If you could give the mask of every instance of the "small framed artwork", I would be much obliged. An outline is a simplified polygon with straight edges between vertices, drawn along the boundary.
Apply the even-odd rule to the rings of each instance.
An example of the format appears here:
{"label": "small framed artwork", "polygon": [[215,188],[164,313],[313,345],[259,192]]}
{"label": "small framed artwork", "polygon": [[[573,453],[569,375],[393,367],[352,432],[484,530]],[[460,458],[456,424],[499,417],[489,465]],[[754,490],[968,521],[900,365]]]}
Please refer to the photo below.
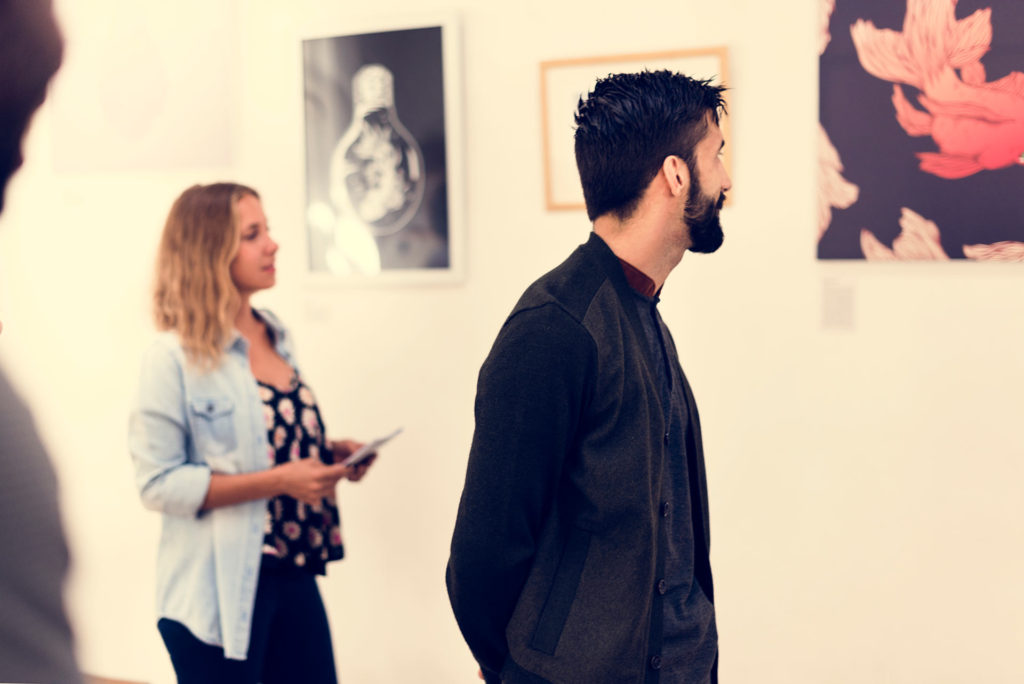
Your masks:
{"label": "small framed artwork", "polygon": [[363,26],[357,31],[302,40],[304,98],[306,181],[305,214],[309,271],[313,281],[367,284],[451,283],[460,281],[464,272],[462,201],[459,42],[454,17]]}
{"label": "small framed artwork", "polygon": [[[577,210],[585,207],[574,155],[574,116],[578,102],[590,92],[598,79],[616,73],[666,69],[700,79],[712,79],[713,83],[729,86],[727,47],[708,48],[545,61],[541,63],[541,95],[544,150],[545,198],[547,210]],[[731,172],[731,146],[727,143],[724,153],[726,168]],[[728,117],[723,117],[721,125],[725,139],[731,143],[728,127]]]}

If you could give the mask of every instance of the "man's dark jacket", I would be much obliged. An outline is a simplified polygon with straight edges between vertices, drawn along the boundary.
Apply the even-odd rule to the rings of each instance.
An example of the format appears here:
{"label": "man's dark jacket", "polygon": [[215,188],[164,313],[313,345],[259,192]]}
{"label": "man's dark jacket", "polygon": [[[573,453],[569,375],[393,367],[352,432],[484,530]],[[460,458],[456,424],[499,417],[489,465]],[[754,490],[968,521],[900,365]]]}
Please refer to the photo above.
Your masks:
{"label": "man's dark jacket", "polygon": [[[663,478],[668,477],[667,426],[654,369],[650,368],[637,306],[618,259],[594,233],[566,261],[528,288],[506,321],[480,373],[476,403],[476,427],[447,570],[448,591],[459,627],[489,683],[630,684],[657,682],[661,647],[662,600],[657,587],[664,574]],[[712,603],[706,480],[698,415],[691,390],[683,380],[691,427],[687,432],[697,580]],[[665,340],[672,366],[679,367],[674,342]]]}

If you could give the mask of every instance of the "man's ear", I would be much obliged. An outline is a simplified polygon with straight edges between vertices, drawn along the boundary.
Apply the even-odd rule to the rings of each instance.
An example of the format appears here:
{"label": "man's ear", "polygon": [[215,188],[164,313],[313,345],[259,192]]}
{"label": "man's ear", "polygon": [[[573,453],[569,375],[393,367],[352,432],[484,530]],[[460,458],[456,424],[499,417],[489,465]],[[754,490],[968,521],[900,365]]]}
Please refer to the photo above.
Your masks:
{"label": "man's ear", "polygon": [[688,167],[682,158],[675,155],[668,155],[663,162],[661,170],[670,192],[674,196],[678,196],[687,192],[690,184],[690,175]]}

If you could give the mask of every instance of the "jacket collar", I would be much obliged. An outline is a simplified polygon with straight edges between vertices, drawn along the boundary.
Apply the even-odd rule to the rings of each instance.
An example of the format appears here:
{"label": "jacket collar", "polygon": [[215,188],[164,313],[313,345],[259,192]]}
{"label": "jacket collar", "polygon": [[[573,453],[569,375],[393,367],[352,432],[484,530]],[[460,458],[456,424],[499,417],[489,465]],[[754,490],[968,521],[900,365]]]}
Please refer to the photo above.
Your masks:
{"label": "jacket collar", "polygon": [[[272,345],[279,351],[286,335],[286,330],[275,316],[269,310],[253,308],[253,314],[266,325],[271,337]],[[233,329],[225,345],[225,352],[238,352],[244,354],[248,353],[249,342],[237,329]]]}

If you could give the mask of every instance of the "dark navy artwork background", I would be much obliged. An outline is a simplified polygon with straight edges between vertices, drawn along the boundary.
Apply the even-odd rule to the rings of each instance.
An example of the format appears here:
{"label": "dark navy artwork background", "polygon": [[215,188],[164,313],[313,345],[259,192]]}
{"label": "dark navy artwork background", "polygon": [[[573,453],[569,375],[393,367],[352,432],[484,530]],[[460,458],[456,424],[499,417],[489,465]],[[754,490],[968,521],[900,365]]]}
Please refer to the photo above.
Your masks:
{"label": "dark navy artwork background", "polygon": [[[849,29],[859,19],[871,20],[878,28],[901,31],[907,4],[899,0],[837,0],[830,24],[831,40],[820,59],[820,120],[838,152],[844,166],[843,177],[860,188],[859,199],[847,209],[833,209],[831,225],[819,241],[818,256],[822,259],[862,259],[860,229],[868,229],[886,246],[900,233],[900,207],[906,207],[939,225],[944,250],[952,258],[964,258],[962,245],[1024,240],[1024,165],[983,172],[951,181],[920,171],[915,153],[939,151],[931,136],[912,138],[897,123],[892,102],[893,83],[872,76],[860,66]],[[960,0],[955,11],[959,20],[979,9],[992,7],[993,46],[982,58],[987,81],[994,81],[1013,71],[1024,71],[1024,4],[1018,0]],[[904,94],[918,109],[916,88],[903,84]]]}

